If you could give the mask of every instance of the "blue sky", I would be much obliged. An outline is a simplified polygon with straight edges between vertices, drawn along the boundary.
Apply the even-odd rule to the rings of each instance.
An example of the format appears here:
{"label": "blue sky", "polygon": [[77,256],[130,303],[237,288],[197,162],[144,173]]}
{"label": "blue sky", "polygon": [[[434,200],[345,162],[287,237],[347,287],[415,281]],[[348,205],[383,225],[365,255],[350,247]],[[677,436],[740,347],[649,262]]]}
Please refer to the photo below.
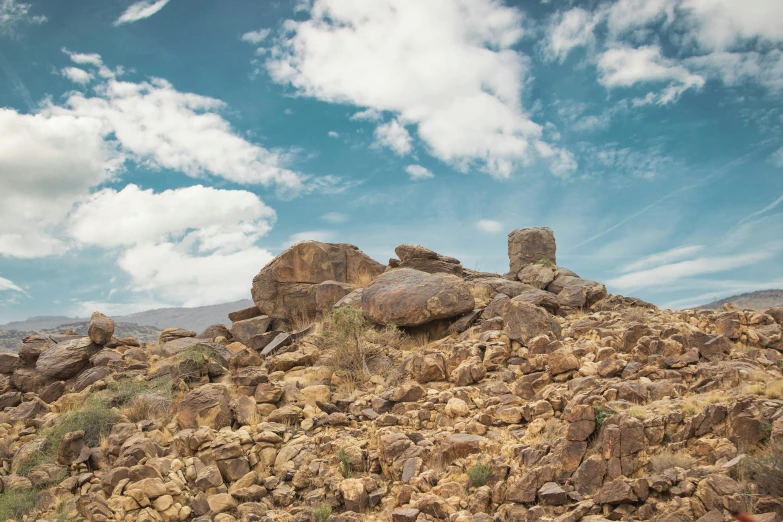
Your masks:
{"label": "blue sky", "polygon": [[776,0],[620,0],[603,2],[464,0],[282,0],[278,2],[193,0],[0,0],[0,321],[50,314],[85,315],[96,309],[115,314],[163,306],[195,306],[248,298],[251,277],[270,259],[298,239],[352,242],[381,262],[402,242],[418,243],[460,259],[467,268],[506,272],[506,233],[523,226],[549,226],[556,231],[559,264],[608,285],[610,292],[637,296],[667,307],[684,307],[739,292],[783,286],[783,24],[783,3]]}

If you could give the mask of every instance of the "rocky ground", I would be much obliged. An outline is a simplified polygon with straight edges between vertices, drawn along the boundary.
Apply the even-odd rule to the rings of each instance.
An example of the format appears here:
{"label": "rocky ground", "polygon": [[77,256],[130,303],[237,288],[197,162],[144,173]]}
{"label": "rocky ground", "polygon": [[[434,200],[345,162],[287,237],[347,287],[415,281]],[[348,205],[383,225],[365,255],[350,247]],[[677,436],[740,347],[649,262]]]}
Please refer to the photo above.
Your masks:
{"label": "rocky ground", "polygon": [[231,313],[232,327],[216,325],[199,334],[179,329],[164,330],[155,343],[115,337],[113,321],[97,312],[86,336],[68,334],[26,337],[18,355],[0,354],[0,520],[181,521],[451,521],[455,522],[647,520],[721,522],[738,512],[750,513],[759,522],[783,520],[783,309],[663,311],[636,299],[607,295],[605,287],[557,266],[554,236],[548,229],[520,229],[509,234],[510,273],[503,275],[466,271],[457,260],[414,245],[401,245],[386,267],[350,245],[307,242],[293,246],[261,270],[253,282],[254,307]]}

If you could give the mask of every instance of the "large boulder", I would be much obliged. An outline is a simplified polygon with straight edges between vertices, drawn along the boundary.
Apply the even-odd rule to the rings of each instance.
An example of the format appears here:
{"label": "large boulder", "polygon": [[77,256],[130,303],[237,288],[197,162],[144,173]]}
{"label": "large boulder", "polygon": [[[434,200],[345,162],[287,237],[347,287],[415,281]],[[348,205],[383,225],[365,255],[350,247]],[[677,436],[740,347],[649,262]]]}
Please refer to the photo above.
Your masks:
{"label": "large boulder", "polygon": [[88,330],[88,336],[94,343],[101,346],[106,345],[111,340],[115,330],[115,324],[113,320],[99,312],[94,312],[92,315]]}
{"label": "large boulder", "polygon": [[450,273],[458,276],[462,276],[463,268],[459,260],[451,257],[441,255],[431,250],[419,245],[407,244],[402,244],[395,248],[395,252],[399,258],[399,261],[393,260],[390,261],[390,266],[402,268],[410,268],[430,273]]}
{"label": "large boulder", "polygon": [[515,298],[504,302],[501,312],[504,323],[503,332],[511,339],[524,344],[536,336],[551,333],[558,337],[561,333],[561,328],[557,320],[544,309],[528,302]]}
{"label": "large boulder", "polygon": [[446,274],[432,274],[412,269],[403,268],[388,271],[378,277],[362,294],[362,306],[372,321],[381,324],[394,324],[400,326],[416,326],[435,320],[456,317],[473,310],[475,302],[468,285],[459,277]]}
{"label": "large boulder", "polygon": [[75,376],[88,364],[90,357],[102,349],[100,345],[93,343],[89,336],[61,343],[55,344],[41,354],[38,358],[35,365],[37,371],[44,377],[61,380],[68,379]]}
{"label": "large boulder", "polygon": [[274,319],[287,320],[304,316],[311,318],[315,316],[317,310],[316,299],[316,290],[319,284],[325,281],[333,281],[363,286],[368,284],[384,271],[384,266],[370,258],[353,245],[325,243],[314,241],[305,241],[292,246],[267,264],[254,278],[251,291],[256,306],[266,315]]}
{"label": "large boulder", "polygon": [[231,396],[226,386],[212,383],[203,385],[187,393],[179,404],[177,409],[176,420],[181,429],[196,429],[203,425],[216,430],[231,425],[232,415],[230,407]]}
{"label": "large boulder", "polygon": [[543,226],[542,228],[527,228],[517,229],[511,232],[508,237],[508,253],[510,265],[510,272],[516,274],[526,265],[540,262],[556,264],[556,244],[554,234],[552,230]]}
{"label": "large boulder", "polygon": [[252,338],[266,332],[272,320],[266,314],[253,318],[237,321],[233,323],[229,330],[234,339],[240,342],[246,346],[250,346]]}
{"label": "large boulder", "polygon": [[315,293],[316,306],[319,311],[326,311],[331,310],[334,305],[346,296],[352,292],[351,284],[334,281],[326,281],[317,285]]}
{"label": "large boulder", "polygon": [[557,277],[547,286],[547,291],[557,294],[559,306],[565,307],[578,308],[589,307],[607,297],[607,291],[605,285],[589,280],[583,279],[574,275],[570,275],[566,272],[559,270]]}

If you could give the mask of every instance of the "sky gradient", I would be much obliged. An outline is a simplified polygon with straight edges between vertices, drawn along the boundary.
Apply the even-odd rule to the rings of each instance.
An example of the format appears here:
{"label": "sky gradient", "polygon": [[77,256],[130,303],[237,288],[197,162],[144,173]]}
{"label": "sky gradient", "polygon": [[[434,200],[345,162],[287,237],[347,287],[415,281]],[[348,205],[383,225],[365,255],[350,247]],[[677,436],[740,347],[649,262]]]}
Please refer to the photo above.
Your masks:
{"label": "sky gradient", "polygon": [[556,232],[559,265],[606,284],[610,292],[636,296],[666,307],[687,307],[739,292],[783,286],[783,3],[776,0],[621,0],[604,2],[457,0],[327,0],[278,2],[193,0],[0,0],[0,322],[36,315],[86,315],[95,310],[117,314],[165,306],[197,306],[248,298],[251,279],[274,255],[303,238],[352,243],[383,263],[401,242],[418,243],[461,260],[466,268],[504,273],[508,268],[506,234],[517,227],[549,226]]}

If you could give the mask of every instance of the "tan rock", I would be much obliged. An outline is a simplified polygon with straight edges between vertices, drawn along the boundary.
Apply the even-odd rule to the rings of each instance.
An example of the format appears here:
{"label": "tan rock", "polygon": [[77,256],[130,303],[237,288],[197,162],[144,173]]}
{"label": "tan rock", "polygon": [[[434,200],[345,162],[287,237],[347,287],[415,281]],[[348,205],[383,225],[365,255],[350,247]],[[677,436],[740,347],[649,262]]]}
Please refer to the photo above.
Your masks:
{"label": "tan rock", "polygon": [[231,424],[232,416],[230,405],[230,393],[224,385],[211,383],[203,385],[187,393],[177,407],[176,419],[181,429],[195,429],[201,426],[207,426],[213,429],[218,429]]}
{"label": "tan rock", "polygon": [[516,274],[526,265],[546,260],[556,265],[556,245],[553,230],[545,228],[527,228],[517,229],[511,232],[508,236],[508,253],[510,265],[510,272]]}
{"label": "tan rock", "polygon": [[99,312],[93,312],[88,329],[88,335],[92,342],[102,346],[106,344],[111,340],[115,330],[115,325],[113,320]]}
{"label": "tan rock", "polygon": [[504,322],[503,332],[512,340],[524,343],[539,335],[551,333],[559,338],[561,331],[560,323],[544,309],[526,302],[518,301],[514,298],[504,304],[501,312]]}

